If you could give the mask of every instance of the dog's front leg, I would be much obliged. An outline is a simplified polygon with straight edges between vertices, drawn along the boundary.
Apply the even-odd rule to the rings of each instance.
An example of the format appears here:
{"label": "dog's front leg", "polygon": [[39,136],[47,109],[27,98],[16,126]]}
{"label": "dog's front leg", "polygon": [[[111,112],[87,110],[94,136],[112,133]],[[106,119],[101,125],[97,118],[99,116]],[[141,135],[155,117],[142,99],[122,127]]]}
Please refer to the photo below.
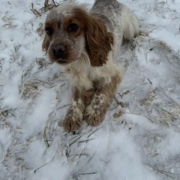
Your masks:
{"label": "dog's front leg", "polygon": [[73,88],[73,98],[69,109],[65,118],[63,122],[64,129],[68,131],[74,131],[78,129],[81,125],[83,117],[83,114],[85,106],[84,102],[84,98],[82,94],[77,88]]}
{"label": "dog's front leg", "polygon": [[91,103],[86,107],[84,118],[89,125],[93,125],[96,126],[100,124],[104,119],[107,109],[108,106],[114,96],[115,92],[116,92],[117,86],[120,82],[121,79],[119,75],[112,77],[110,82],[107,84],[102,85],[98,85],[98,87],[96,91],[93,96]]}

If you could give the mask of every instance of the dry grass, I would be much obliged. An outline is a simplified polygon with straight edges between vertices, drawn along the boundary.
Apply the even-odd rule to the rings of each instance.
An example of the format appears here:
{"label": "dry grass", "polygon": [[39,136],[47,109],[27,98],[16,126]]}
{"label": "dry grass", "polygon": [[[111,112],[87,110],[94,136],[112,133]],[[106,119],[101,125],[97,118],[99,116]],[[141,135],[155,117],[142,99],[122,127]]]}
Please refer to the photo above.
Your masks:
{"label": "dry grass", "polygon": [[44,32],[43,23],[39,23],[39,26],[36,31],[39,35],[39,36],[43,36]]}
{"label": "dry grass", "polygon": [[40,17],[42,14],[43,13],[44,13],[52,9],[53,8],[58,6],[60,4],[58,3],[53,0],[52,1],[52,3],[49,2],[49,0],[45,0],[44,2],[44,6],[41,8],[40,9],[40,10],[35,9],[33,3],[31,5],[31,9],[30,9],[36,17]]}
{"label": "dry grass", "polygon": [[141,105],[147,105],[147,106],[152,104],[152,102],[155,98],[157,94],[158,90],[159,91],[157,87],[153,90],[153,91],[148,94],[147,97],[143,99]]}
{"label": "dry grass", "polygon": [[8,16],[10,17],[4,16],[3,15],[2,20],[3,20],[5,24],[4,23],[3,27],[10,28],[14,28],[18,25],[14,25],[13,22],[15,19],[13,16]]}

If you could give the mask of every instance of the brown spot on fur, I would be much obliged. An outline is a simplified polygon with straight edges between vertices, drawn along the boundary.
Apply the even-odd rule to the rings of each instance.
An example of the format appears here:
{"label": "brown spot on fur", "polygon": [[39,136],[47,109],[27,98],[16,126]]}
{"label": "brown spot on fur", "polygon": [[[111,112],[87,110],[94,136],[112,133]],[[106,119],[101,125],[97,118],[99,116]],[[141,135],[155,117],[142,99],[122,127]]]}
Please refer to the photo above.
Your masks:
{"label": "brown spot on fur", "polygon": [[90,15],[81,9],[76,9],[74,10],[75,14],[75,18],[79,20],[80,23],[82,28],[85,28],[86,44],[86,48],[90,58],[91,64],[93,66],[101,66],[106,63],[108,54],[112,49],[112,46],[114,42],[113,35],[112,33],[108,32],[106,27],[104,23],[99,19],[96,16],[96,14],[92,14]]}
{"label": "brown spot on fur", "polygon": [[88,31],[86,31],[87,45],[87,51],[88,51],[92,66],[101,66],[104,64],[106,64],[108,53],[112,50],[111,45],[113,45],[113,38],[112,33],[107,32],[106,26],[104,24],[101,20],[97,20],[95,18],[91,24],[89,24]]}
{"label": "brown spot on fur", "polygon": [[121,81],[121,79],[119,75],[117,75],[111,78],[111,82],[107,84],[106,84],[98,89],[96,92],[98,94],[104,94],[108,99],[109,104],[111,102],[116,90],[118,85]]}
{"label": "brown spot on fur", "polygon": [[117,75],[111,78],[111,82],[102,86],[99,87],[96,91],[92,99],[91,104],[87,107],[85,112],[84,114],[84,118],[89,125],[93,125],[96,126],[100,124],[104,119],[107,109],[107,108],[112,100],[118,85],[119,84],[121,80],[119,75]]}

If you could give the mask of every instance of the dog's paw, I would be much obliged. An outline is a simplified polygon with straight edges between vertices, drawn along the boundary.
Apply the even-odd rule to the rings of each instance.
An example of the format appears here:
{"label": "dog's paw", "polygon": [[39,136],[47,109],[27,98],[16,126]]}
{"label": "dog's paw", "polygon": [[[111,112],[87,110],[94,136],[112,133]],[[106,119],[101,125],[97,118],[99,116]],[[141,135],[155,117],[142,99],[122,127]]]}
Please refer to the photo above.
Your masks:
{"label": "dog's paw", "polygon": [[82,113],[78,108],[71,108],[68,112],[63,122],[63,126],[66,131],[75,131],[80,128],[82,121],[83,114]]}
{"label": "dog's paw", "polygon": [[89,105],[86,109],[84,116],[84,120],[86,120],[86,121],[89,125],[98,126],[104,119],[106,112],[106,107],[104,106],[99,106],[101,105],[97,106]]}

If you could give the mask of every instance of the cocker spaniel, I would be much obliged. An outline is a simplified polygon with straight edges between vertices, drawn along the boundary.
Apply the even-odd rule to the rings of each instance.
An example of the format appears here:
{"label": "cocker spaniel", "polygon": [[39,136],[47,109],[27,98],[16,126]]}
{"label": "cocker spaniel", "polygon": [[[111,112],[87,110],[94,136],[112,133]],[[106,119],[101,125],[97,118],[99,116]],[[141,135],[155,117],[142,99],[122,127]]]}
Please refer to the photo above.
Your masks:
{"label": "cocker spaniel", "polygon": [[139,24],[135,14],[128,9],[126,7],[115,0],[96,0],[90,11],[86,10],[85,6],[70,2],[64,2],[54,9],[49,13],[45,22],[45,32],[46,32],[42,46],[43,50],[45,50],[48,55],[50,60],[63,66],[67,75],[71,81],[73,97],[72,102],[63,123],[65,130],[70,131],[76,131],[81,125],[83,119],[90,125],[98,126],[103,121],[109,104],[113,98],[118,85],[121,81],[122,75],[122,70],[120,66],[116,64],[115,60],[118,58],[121,45],[123,38],[131,40],[139,33]]}

